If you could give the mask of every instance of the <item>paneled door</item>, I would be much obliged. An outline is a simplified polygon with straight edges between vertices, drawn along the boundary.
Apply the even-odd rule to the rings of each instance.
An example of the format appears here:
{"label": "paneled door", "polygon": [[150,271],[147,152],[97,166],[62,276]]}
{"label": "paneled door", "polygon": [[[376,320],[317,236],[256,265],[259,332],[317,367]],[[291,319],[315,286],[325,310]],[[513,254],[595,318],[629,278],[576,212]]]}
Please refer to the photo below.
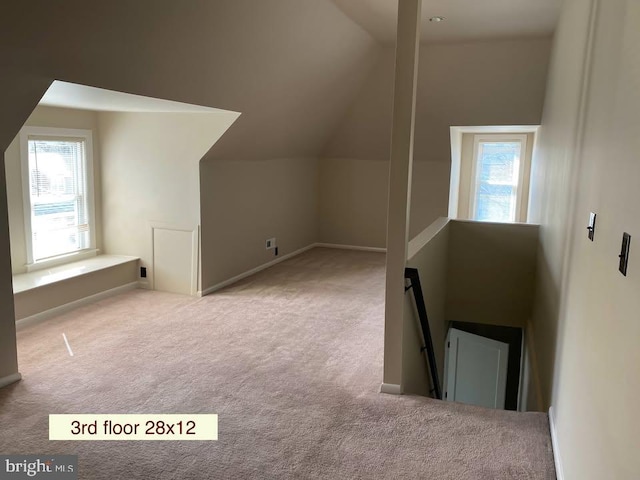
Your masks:
{"label": "paneled door", "polygon": [[504,409],[505,402],[509,345],[504,343],[452,328],[450,328],[447,339],[445,362],[445,400],[499,409]]}

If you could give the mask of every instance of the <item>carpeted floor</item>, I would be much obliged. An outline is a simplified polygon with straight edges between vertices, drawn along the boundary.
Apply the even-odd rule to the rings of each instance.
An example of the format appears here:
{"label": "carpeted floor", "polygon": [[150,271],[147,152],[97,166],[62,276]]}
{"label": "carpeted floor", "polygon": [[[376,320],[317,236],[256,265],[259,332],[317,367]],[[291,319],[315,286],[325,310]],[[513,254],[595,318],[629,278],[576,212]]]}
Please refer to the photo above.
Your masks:
{"label": "carpeted floor", "polygon": [[[79,454],[80,479],[349,479],[353,478],[408,479],[555,479],[547,418],[545,414],[496,411],[411,396],[392,396],[379,393],[382,367],[383,335],[384,255],[317,248],[217,293],[200,299],[143,290],[134,291],[96,303],[19,332],[19,361],[24,380],[0,391],[0,454]],[[48,413],[219,413],[219,441],[213,442],[48,442]],[[70,357],[61,336],[65,333],[75,355]]]}

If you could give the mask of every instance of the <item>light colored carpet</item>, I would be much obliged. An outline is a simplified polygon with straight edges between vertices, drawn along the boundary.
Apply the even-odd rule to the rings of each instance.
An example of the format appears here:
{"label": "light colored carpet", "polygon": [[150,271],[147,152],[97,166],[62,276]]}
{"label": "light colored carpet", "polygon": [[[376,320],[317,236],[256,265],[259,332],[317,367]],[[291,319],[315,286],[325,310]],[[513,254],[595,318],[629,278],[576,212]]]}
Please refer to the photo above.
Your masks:
{"label": "light colored carpet", "polygon": [[[383,254],[315,249],[203,299],[139,290],[99,302],[19,332],[19,360],[23,381],[0,391],[0,453],[41,454],[79,454],[80,478],[89,479],[348,479],[352,478],[413,479],[555,479],[546,414],[496,411],[418,397],[380,394],[383,342],[384,262]],[[219,442],[48,442],[48,413],[219,413]],[[62,339],[64,331],[76,355],[70,358]]]}

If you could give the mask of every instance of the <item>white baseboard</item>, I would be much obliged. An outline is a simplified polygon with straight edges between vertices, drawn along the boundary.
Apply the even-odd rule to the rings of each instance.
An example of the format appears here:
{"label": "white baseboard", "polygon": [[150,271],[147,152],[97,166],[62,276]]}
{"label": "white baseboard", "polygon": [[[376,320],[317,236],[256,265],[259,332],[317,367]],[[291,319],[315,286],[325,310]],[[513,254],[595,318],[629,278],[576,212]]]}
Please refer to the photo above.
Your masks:
{"label": "white baseboard", "polygon": [[301,254],[313,248],[319,247],[341,249],[366,251],[375,252],[386,252],[386,248],[359,246],[343,245],[324,243],[314,243],[286,255],[284,255],[264,264],[242,273],[208,288],[197,292],[197,296],[202,297],[226,287],[243,279],[291,258]]}
{"label": "white baseboard", "polygon": [[16,326],[17,330],[24,328],[28,326],[40,323],[54,316],[62,314],[82,306],[113,296],[132,290],[137,289],[139,286],[138,282],[134,282],[120,286],[71,302],[70,302],[16,321]]}
{"label": "white baseboard", "polygon": [[380,392],[383,393],[397,395],[401,395],[402,393],[401,385],[394,384],[382,383],[381,386]]}
{"label": "white baseboard", "polygon": [[314,247],[330,248],[339,249],[351,250],[366,251],[373,252],[386,253],[387,248],[377,247],[358,246],[352,245],[346,245],[326,243],[315,243]]}
{"label": "white baseboard", "polygon": [[199,296],[205,296],[226,287],[243,279],[273,266],[277,264],[307,251],[315,247],[317,244],[311,244],[288,254],[284,255],[264,264],[219,283],[206,289],[205,289],[197,294]]}
{"label": "white baseboard", "polygon": [[552,447],[557,480],[564,480],[564,476],[560,452],[558,441],[554,412],[553,407],[550,407],[548,413],[550,430],[552,443]]}
{"label": "white baseboard", "polygon": [[15,373],[10,375],[0,378],[0,388],[2,388],[16,382],[21,380],[21,378],[22,378],[20,373]]}

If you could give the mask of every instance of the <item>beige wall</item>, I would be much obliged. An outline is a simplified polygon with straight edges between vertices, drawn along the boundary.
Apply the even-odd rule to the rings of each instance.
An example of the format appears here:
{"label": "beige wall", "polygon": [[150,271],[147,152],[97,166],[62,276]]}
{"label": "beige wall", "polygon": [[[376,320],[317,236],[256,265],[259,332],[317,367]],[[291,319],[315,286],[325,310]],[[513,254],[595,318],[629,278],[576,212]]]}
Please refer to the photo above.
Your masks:
{"label": "beige wall", "polygon": [[[450,161],[450,126],[496,125],[538,125],[541,119],[551,39],[506,40],[459,44],[423,45],[420,52],[414,156],[416,161]],[[393,48],[385,48],[352,105],[325,148],[324,157],[331,158],[388,159],[390,148],[394,54]]]}
{"label": "beige wall", "polygon": [[238,114],[230,112],[198,113],[132,113],[102,112],[98,115],[101,138],[101,151],[103,179],[104,245],[106,253],[137,256],[141,258],[141,265],[149,267],[148,278],[153,278],[152,237],[152,224],[161,224],[167,227],[188,228],[197,231],[200,221],[200,192],[199,163],[202,157],[236,119]]}
{"label": "beige wall", "polygon": [[[469,44],[423,45],[420,52],[413,173],[410,236],[415,236],[439,217],[447,214],[451,155],[449,127],[473,125],[536,125],[540,123],[551,40],[537,39],[480,42]],[[321,242],[385,247],[386,198],[383,186],[388,180],[388,169],[382,165],[389,159],[392,104],[394,53],[393,48],[385,48],[352,105],[325,147],[320,173]]]}
{"label": "beige wall", "polygon": [[[86,1],[66,0],[59,4],[27,1],[8,4],[3,9],[3,28],[0,32],[0,63],[3,73],[0,79],[0,151],[6,149],[54,78],[121,91],[243,112],[242,121],[235,126],[210,156],[220,159],[316,158],[375,60],[378,50],[372,38],[331,3],[324,0],[296,0],[212,2],[208,0],[178,3],[167,0],[114,1],[93,4],[91,18],[86,17]],[[0,214],[0,249],[6,249],[6,264],[0,264],[0,376],[16,371],[8,224]],[[229,231],[230,225],[218,224],[217,229]],[[5,198],[5,185],[2,181],[0,198]]]}
{"label": "beige wall", "polygon": [[276,237],[280,257],[316,242],[318,237],[318,174],[317,160],[295,158],[258,161],[203,161],[200,168],[201,182],[202,222],[202,286],[204,290],[275,259],[274,250],[265,250],[265,239]]}
{"label": "beige wall", "polygon": [[502,224],[482,222],[452,221],[450,227],[449,271],[447,282],[446,314],[449,321],[471,322],[524,328],[532,314],[536,269],[536,260],[538,237],[538,226],[522,224]]}
{"label": "beige wall", "polygon": [[0,321],[0,380],[18,373],[17,350],[15,339],[16,329],[11,270],[11,257],[9,235],[9,227],[6,190],[6,177],[4,168],[0,168],[0,274]]}
{"label": "beige wall", "polygon": [[386,243],[386,229],[388,194],[389,162],[381,160],[369,160],[325,158],[319,161],[319,208],[320,212],[319,239],[325,243],[374,247],[384,247]]}
{"label": "beige wall", "polygon": [[[324,158],[320,160],[320,241],[327,243],[377,247],[384,248],[386,244],[386,232],[389,168],[389,162],[381,160],[340,159]],[[413,167],[411,196],[412,200],[410,216],[410,237],[417,235],[439,217],[446,216],[449,191],[449,164],[444,162],[414,162]]]}
{"label": "beige wall", "polygon": [[414,162],[411,192],[411,206],[409,236],[413,238],[439,218],[447,215],[448,206],[450,166],[449,162]]}
{"label": "beige wall", "polygon": [[[595,1],[599,8],[594,16],[593,47],[590,68],[584,69],[592,1],[566,0],[558,31],[540,140],[539,168],[533,190],[537,200],[536,214],[543,225],[540,264],[544,274],[539,278],[534,327],[545,403],[554,407],[559,450],[566,479],[635,478],[640,477],[640,459],[636,450],[640,440],[640,415],[636,401],[640,393],[640,323],[637,318],[640,307],[640,269],[634,243],[640,233],[640,221],[637,210],[640,199],[637,183],[640,176],[638,153],[640,146],[640,59],[638,55],[640,4],[635,0]],[[622,232],[633,235],[628,276],[624,277],[617,270]],[[595,242],[587,240],[586,225],[590,210],[599,213]],[[580,95],[583,80],[589,83],[581,104]]]}
{"label": "beige wall", "polygon": [[[67,128],[72,129],[84,129],[92,131],[95,214],[95,224],[96,248],[102,249],[101,210],[101,187],[99,147],[100,143],[99,134],[97,127],[97,113],[90,111],[38,106],[24,124],[25,126]],[[10,230],[12,273],[17,274],[26,272],[27,257],[24,219],[20,145],[20,138],[18,134],[11,143],[5,152],[5,166],[7,178],[7,193],[9,212],[9,226]]]}
{"label": "beige wall", "polygon": [[[539,233],[538,226],[523,224],[503,224],[450,220],[446,218],[440,218],[410,241],[407,266],[418,268],[430,325],[439,374],[442,382],[444,363],[444,345],[449,322],[456,321],[525,328],[532,315],[534,292],[537,248]],[[419,351],[421,338],[413,296],[408,294],[405,299],[403,349],[403,387],[406,392],[427,395],[430,389],[426,361]],[[530,355],[527,349],[525,367],[529,373]],[[531,402],[528,408],[536,408],[536,402]],[[529,389],[534,398],[537,391]],[[525,379],[529,383],[531,374]]]}
{"label": "beige wall", "polygon": [[541,239],[538,260],[538,275],[533,327],[544,404],[547,408],[552,402],[552,391],[559,326],[563,278],[566,274],[566,245],[570,232],[570,209],[576,186],[573,180],[578,170],[578,153],[575,145],[580,123],[581,95],[583,79],[589,77],[585,72],[585,62],[589,29],[591,2],[567,1],[559,25],[554,46],[543,119],[539,135],[538,149],[532,173],[532,188],[530,212],[531,219],[541,224]]}
{"label": "beige wall", "polygon": [[[444,344],[447,333],[447,319],[445,314],[450,236],[450,227],[447,219],[443,218],[433,223],[410,242],[407,266],[418,269],[428,317],[441,389],[443,380],[444,364]],[[428,396],[431,388],[430,375],[424,353],[420,352],[422,345],[422,337],[413,294],[408,292],[405,296],[403,348],[403,384],[404,392]]]}

